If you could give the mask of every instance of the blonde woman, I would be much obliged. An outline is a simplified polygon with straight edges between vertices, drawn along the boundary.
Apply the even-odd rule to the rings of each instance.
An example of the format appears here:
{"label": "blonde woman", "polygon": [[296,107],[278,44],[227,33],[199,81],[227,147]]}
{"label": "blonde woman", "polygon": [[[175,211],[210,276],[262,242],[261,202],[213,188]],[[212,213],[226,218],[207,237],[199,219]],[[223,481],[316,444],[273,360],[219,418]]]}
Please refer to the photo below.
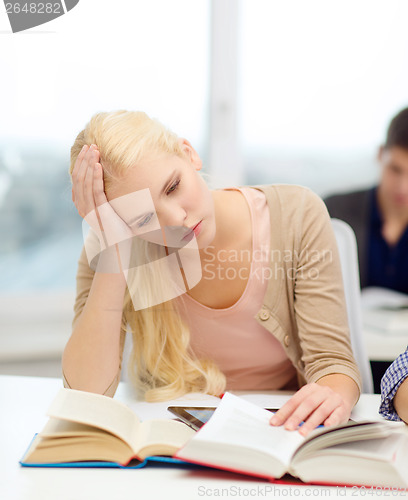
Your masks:
{"label": "blonde woman", "polygon": [[95,115],[76,139],[71,151],[71,168],[73,200],[78,212],[90,226],[98,250],[86,243],[79,262],[73,331],[63,354],[64,383],[68,387],[113,396],[119,381],[126,328],[132,331],[133,350],[130,362],[131,378],[150,401],[175,398],[190,391],[201,391],[216,395],[228,390],[296,389],[296,394],[272,417],[271,424],[297,429],[306,434],[319,424],[330,425],[346,422],[359,396],[361,382],[350,344],[339,260],[328,214],[322,201],[308,189],[300,186],[278,185],[210,190],[200,175],[202,161],[192,145],[141,112],[120,111]]}

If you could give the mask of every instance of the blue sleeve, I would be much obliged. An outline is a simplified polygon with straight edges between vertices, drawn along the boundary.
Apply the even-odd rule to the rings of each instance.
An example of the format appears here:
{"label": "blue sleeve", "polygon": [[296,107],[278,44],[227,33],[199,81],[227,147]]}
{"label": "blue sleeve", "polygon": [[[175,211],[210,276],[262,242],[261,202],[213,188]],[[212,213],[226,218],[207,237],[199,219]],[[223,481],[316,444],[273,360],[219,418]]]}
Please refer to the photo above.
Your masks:
{"label": "blue sleeve", "polygon": [[398,415],[394,407],[393,401],[398,388],[408,376],[408,346],[407,350],[398,357],[389,367],[382,378],[381,383],[381,402],[379,410],[379,413],[387,419],[396,421],[401,420]]}

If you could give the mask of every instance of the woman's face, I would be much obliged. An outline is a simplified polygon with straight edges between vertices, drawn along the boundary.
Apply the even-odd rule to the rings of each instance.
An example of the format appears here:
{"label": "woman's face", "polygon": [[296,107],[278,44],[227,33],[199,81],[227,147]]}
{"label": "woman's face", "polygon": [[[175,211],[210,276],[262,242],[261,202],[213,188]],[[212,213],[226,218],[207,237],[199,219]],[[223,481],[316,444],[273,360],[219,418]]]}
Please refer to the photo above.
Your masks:
{"label": "woman's face", "polygon": [[194,239],[199,248],[204,248],[212,242],[215,236],[215,219],[213,199],[210,191],[199,173],[202,164],[198,155],[188,142],[184,140],[182,144],[185,154],[185,158],[173,155],[161,155],[147,159],[137,166],[128,171],[126,175],[118,181],[113,183],[107,191],[107,198],[115,210],[131,228],[133,233],[144,239],[159,244],[177,248],[182,248]]}

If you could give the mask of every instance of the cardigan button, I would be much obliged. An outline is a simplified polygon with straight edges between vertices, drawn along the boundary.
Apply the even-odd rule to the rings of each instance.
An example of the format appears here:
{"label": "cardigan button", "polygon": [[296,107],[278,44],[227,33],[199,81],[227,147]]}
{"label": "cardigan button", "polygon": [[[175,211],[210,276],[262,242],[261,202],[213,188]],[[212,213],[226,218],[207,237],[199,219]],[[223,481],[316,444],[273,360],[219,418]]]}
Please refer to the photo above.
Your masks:
{"label": "cardigan button", "polygon": [[290,343],[290,340],[288,335],[287,334],[284,338],[284,343],[286,347],[289,347]]}
{"label": "cardigan button", "polygon": [[269,319],[270,315],[268,311],[264,309],[260,312],[261,313],[259,315],[260,319],[264,321],[268,319]]}

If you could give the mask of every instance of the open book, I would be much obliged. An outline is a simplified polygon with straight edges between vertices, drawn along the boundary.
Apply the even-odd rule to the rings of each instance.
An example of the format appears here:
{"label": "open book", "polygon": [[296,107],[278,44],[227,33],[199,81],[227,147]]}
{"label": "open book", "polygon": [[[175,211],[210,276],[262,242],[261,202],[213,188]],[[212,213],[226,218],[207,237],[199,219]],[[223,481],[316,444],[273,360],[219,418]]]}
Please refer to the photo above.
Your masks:
{"label": "open book", "polygon": [[141,422],[133,411],[121,402],[108,397],[92,393],[62,388],[58,393],[47,413],[50,418],[42,431],[36,436],[20,463],[24,465],[48,463],[46,464],[87,461],[106,461],[126,465],[133,459],[143,461],[147,456],[156,455],[171,456],[196,433],[184,423],[168,419],[149,420]]}
{"label": "open book", "polygon": [[397,487],[408,487],[408,436],[397,431],[401,428],[385,422],[351,422],[342,426],[316,429],[305,438],[295,431],[287,431],[282,426],[274,427],[269,424],[271,413],[227,392],[211,418],[175,456],[181,459],[204,465],[272,479],[279,478],[288,473],[308,483]]}

